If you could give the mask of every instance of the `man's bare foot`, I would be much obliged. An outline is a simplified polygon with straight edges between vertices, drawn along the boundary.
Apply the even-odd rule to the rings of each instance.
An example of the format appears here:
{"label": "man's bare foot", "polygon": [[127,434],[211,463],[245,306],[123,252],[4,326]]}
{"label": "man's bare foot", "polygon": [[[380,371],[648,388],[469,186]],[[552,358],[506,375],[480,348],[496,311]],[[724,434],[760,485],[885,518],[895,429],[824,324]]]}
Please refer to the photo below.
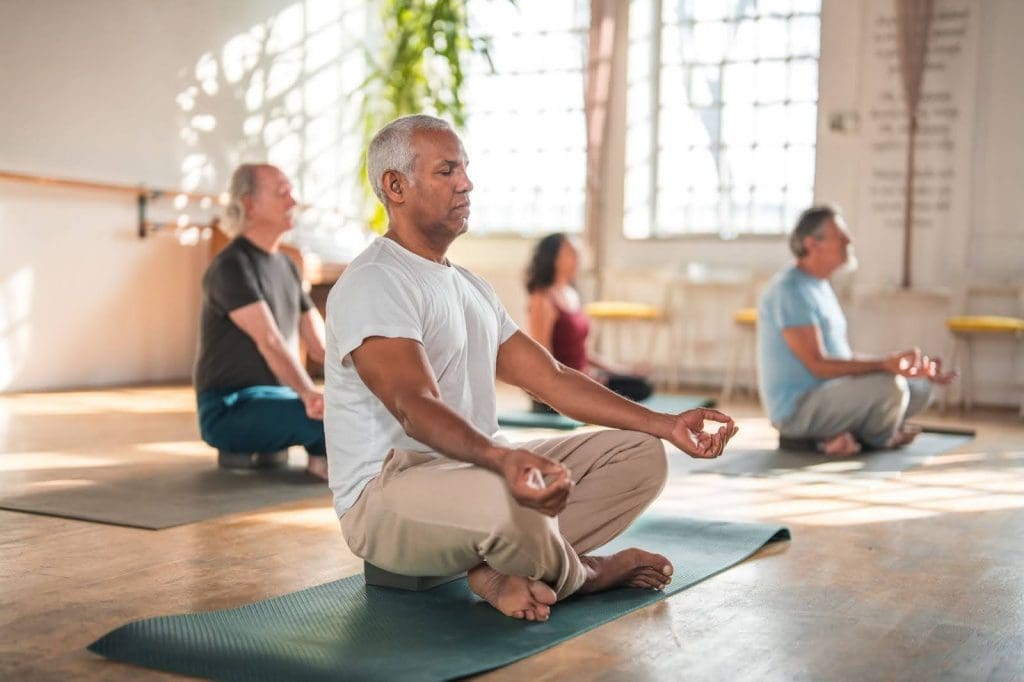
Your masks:
{"label": "man's bare foot", "polygon": [[328,473],[327,456],[309,456],[306,471],[312,475],[326,481],[328,480]]}
{"label": "man's bare foot", "polygon": [[671,562],[662,555],[652,553],[636,548],[630,548],[606,557],[579,556],[588,572],[588,577],[578,593],[588,593],[600,591],[623,585],[658,590],[663,589],[671,580],[673,569]]}
{"label": "man's bare foot", "polygon": [[844,432],[830,439],[820,442],[819,447],[826,456],[833,457],[847,457],[861,452],[861,446],[850,432]]}
{"label": "man's bare foot", "polygon": [[468,583],[471,590],[507,616],[532,621],[546,621],[550,614],[550,606],[556,602],[556,593],[547,584],[520,576],[513,576],[502,574],[485,564],[481,564],[468,572]]}
{"label": "man's bare foot", "polygon": [[922,430],[920,426],[909,424],[903,424],[896,432],[888,442],[886,447],[893,448],[898,448],[910,444],[920,434]]}

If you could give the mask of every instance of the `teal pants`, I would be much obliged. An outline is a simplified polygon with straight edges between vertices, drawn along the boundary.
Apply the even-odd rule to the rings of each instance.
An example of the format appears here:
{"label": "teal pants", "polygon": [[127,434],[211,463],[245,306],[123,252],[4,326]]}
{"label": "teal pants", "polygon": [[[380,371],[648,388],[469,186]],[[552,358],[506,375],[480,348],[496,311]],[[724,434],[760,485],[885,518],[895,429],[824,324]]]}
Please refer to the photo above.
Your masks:
{"label": "teal pants", "polygon": [[252,386],[240,389],[230,390],[209,389],[197,395],[200,431],[203,441],[220,450],[241,453],[267,453],[276,452],[293,445],[302,445],[312,456],[326,456],[324,422],[308,418],[303,403],[295,391],[285,386]]}

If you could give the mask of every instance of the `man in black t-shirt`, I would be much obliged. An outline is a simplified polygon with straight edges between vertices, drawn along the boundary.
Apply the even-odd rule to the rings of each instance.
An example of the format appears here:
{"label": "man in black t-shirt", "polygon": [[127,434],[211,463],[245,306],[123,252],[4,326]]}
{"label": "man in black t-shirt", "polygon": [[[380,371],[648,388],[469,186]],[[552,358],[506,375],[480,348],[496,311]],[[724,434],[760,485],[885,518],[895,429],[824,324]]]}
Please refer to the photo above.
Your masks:
{"label": "man in black t-shirt", "polygon": [[323,320],[302,287],[298,269],[279,248],[283,236],[292,228],[292,210],[296,205],[290,182],[278,168],[268,165],[244,164],[232,176],[226,219],[238,228],[238,236],[213,259],[202,281],[202,308],[194,383],[197,394],[201,435],[206,442],[220,450],[221,465],[280,463],[281,453],[292,445],[303,445],[309,454],[309,471],[322,478],[327,478],[323,422],[323,396],[298,360],[297,343],[300,337],[310,358],[321,364],[324,358]]}

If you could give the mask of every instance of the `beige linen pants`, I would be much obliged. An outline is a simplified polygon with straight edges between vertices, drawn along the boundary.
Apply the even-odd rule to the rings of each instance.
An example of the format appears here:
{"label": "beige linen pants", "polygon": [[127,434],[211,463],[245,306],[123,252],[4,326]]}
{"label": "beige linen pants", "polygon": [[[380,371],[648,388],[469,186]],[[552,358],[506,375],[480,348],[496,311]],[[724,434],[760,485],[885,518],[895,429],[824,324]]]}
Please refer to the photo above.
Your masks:
{"label": "beige linen pants", "polygon": [[655,437],[632,431],[606,430],[516,444],[523,448],[567,466],[576,485],[563,512],[556,519],[519,505],[511,496],[503,477],[482,467],[447,458],[393,449],[384,462],[381,473],[367,484],[356,503],[340,519],[347,543],[356,555],[388,571],[408,575],[448,575],[464,571],[484,562],[502,574],[524,576],[551,584],[560,600],[579,590],[585,580],[585,571],[579,557],[620,535],[662,491],[668,474],[664,444]]}

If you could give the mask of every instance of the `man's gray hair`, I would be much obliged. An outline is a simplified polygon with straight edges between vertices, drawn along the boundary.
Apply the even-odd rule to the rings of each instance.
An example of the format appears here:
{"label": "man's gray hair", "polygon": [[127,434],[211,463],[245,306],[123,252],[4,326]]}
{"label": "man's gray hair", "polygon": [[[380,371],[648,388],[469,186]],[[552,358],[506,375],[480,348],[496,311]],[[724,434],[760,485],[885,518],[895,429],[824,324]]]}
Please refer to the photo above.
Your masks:
{"label": "man's gray hair", "polygon": [[839,213],[838,207],[826,204],[811,207],[803,212],[799,218],[789,238],[789,245],[792,252],[798,259],[807,255],[807,250],[803,242],[806,237],[820,238],[826,224],[830,219],[834,219]]}
{"label": "man's gray hair", "polygon": [[389,123],[374,136],[369,145],[367,153],[367,173],[374,194],[386,207],[388,202],[383,185],[383,174],[388,171],[395,171],[404,175],[411,183],[415,160],[415,156],[412,146],[412,139],[414,132],[423,130],[453,131],[452,126],[445,120],[422,114],[417,114],[399,118]]}
{"label": "man's gray hair", "polygon": [[228,201],[224,209],[224,230],[230,237],[239,234],[243,229],[246,218],[244,205],[242,201],[243,197],[252,195],[256,191],[257,179],[257,171],[263,164],[246,163],[237,167],[231,177],[228,193]]}

